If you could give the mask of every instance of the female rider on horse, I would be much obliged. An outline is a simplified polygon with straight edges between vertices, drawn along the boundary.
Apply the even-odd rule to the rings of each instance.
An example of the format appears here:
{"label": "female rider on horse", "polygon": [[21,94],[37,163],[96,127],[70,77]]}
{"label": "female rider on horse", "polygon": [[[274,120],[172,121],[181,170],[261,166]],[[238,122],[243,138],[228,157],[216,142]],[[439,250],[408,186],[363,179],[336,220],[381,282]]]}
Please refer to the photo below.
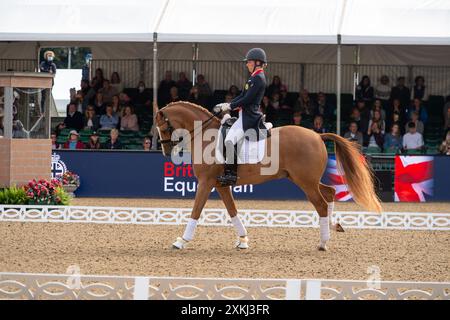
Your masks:
{"label": "female rider on horse", "polygon": [[244,61],[251,75],[244,87],[240,95],[235,98],[229,103],[224,103],[217,105],[222,112],[239,109],[239,118],[232,126],[227,134],[224,142],[226,150],[226,160],[224,172],[218,179],[222,186],[233,185],[237,182],[237,155],[234,149],[234,145],[242,139],[246,130],[252,129],[258,132],[261,119],[263,115],[259,110],[262,99],[263,99],[266,87],[266,80],[264,70],[267,63],[266,55],[264,50],[260,48],[254,48],[249,50]]}

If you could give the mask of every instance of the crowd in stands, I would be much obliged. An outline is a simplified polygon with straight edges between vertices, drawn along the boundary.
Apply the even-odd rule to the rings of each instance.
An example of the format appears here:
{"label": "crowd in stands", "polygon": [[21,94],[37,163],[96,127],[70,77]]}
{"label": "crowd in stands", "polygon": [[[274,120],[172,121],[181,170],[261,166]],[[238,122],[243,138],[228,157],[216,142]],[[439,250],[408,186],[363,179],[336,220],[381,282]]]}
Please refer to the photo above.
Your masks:
{"label": "crowd in stands", "polygon": [[[373,86],[369,76],[363,76],[355,92],[355,100],[351,94],[349,99],[342,100],[341,119],[342,136],[358,144],[365,151],[374,153],[429,152],[449,154],[450,146],[450,96],[438,106],[430,100],[424,77],[418,75],[411,89],[407,86],[405,77],[398,77],[395,85],[391,86],[389,77],[384,75],[379,79],[379,83]],[[144,82],[140,81],[135,88],[125,88],[118,73],[112,73],[109,79],[105,78],[101,69],[97,69],[94,77],[91,81],[81,80],[81,89],[77,92],[72,91],[70,103],[67,107],[67,117],[55,129],[52,135],[54,148],[81,149],[134,149],[149,150],[151,146],[152,104],[153,95],[151,89],[147,88]],[[267,88],[260,108],[268,122],[272,122],[274,126],[294,125],[306,127],[319,133],[336,132],[336,95],[322,92],[312,93],[305,89],[295,92],[290,92],[279,76],[274,76]],[[177,80],[173,80],[172,71],[167,71],[158,88],[158,106],[162,107],[169,103],[179,101],[188,101],[211,109],[216,103],[229,102],[241,92],[234,84],[227,90],[217,90],[213,91],[203,75],[198,75],[194,86],[184,72],[180,72]]]}

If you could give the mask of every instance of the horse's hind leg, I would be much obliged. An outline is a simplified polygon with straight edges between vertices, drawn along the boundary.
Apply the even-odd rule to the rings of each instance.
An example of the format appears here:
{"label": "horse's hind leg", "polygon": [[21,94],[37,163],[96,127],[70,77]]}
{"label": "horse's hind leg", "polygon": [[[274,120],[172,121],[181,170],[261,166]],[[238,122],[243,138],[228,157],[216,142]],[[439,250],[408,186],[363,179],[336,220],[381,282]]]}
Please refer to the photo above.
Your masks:
{"label": "horse's hind leg", "polygon": [[231,218],[231,220],[237,232],[239,238],[236,244],[236,247],[242,249],[248,249],[248,242],[247,231],[242,222],[237,214],[237,210],[233,196],[230,187],[218,187],[217,190]]}
{"label": "horse's hind leg", "polygon": [[[320,191],[322,195],[327,202],[328,208],[327,207],[328,216],[331,218],[334,208],[334,202],[336,190],[333,186],[326,185],[320,182],[319,187]],[[338,221],[335,225],[331,225],[332,229],[338,232],[344,232],[344,230]]]}

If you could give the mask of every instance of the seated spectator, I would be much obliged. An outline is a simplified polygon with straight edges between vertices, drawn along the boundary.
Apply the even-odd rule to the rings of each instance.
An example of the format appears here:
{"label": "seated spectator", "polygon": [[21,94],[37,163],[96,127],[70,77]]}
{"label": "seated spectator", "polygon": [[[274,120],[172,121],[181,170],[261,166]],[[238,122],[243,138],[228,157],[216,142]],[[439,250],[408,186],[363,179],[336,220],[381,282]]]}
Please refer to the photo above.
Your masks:
{"label": "seated spectator", "polygon": [[170,96],[168,102],[169,103],[180,101],[182,101],[181,100],[178,93],[178,88],[175,86],[170,89]]}
{"label": "seated spectator", "polygon": [[314,119],[313,126],[312,130],[319,134],[322,133],[326,133],[327,131],[323,126],[323,117],[319,115],[316,115]]}
{"label": "seated spectator", "polygon": [[89,149],[101,149],[101,146],[99,137],[98,133],[94,131],[91,135],[90,135],[88,143],[86,144],[86,148]]}
{"label": "seated spectator", "polygon": [[213,96],[212,95],[212,91],[208,83],[209,82],[206,82],[204,75],[200,74],[197,77],[197,82],[196,84],[198,88],[199,94],[199,96],[208,101],[209,97]]}
{"label": "seated spectator", "polygon": [[411,92],[411,100],[418,99],[422,101],[427,101],[428,99],[428,93],[424,84],[425,81],[423,76],[417,76],[415,79],[415,84],[412,89]]}
{"label": "seated spectator", "polygon": [[376,99],[373,104],[372,110],[370,111],[370,115],[371,119],[373,116],[373,112],[376,110],[378,110],[379,111],[381,115],[381,119],[385,121],[386,119],[386,113],[383,107],[381,100],[377,99]]}
{"label": "seated spectator", "polygon": [[240,93],[240,91],[238,87],[234,85],[231,85],[227,93],[231,95],[233,99],[239,95]]}
{"label": "seated spectator", "polygon": [[96,94],[95,99],[93,104],[96,115],[102,116],[101,115],[105,114],[106,110],[106,104],[105,102],[104,104],[102,92],[101,94],[100,92]]}
{"label": "seated spectator", "polygon": [[412,114],[413,112],[417,112],[419,116],[419,120],[423,122],[424,126],[426,123],[428,118],[428,114],[426,109],[423,105],[420,99],[415,98],[413,101],[412,105],[408,108],[408,118],[411,119],[412,119]]}
{"label": "seated spectator", "polygon": [[293,117],[293,125],[298,126],[303,126],[302,116],[301,112],[294,112]]}
{"label": "seated spectator", "polygon": [[145,151],[149,151],[151,150],[152,142],[152,138],[150,136],[146,136],[144,139],[143,144],[143,150]]}
{"label": "seated spectator", "polygon": [[181,100],[187,100],[189,96],[191,88],[192,88],[192,82],[187,79],[185,72],[180,72],[178,81],[176,82],[176,86],[178,89],[178,93],[180,97]]}
{"label": "seated spectator", "polygon": [[224,102],[227,103],[231,103],[231,102],[233,99],[233,95],[231,93],[227,93],[225,96],[225,98]]}
{"label": "seated spectator", "polygon": [[93,86],[96,92],[98,92],[99,89],[103,88],[103,82],[104,80],[103,71],[101,68],[97,68],[95,72],[95,75],[93,79],[92,79],[94,86]]}
{"label": "seated spectator", "polygon": [[144,108],[142,107],[148,108],[152,106],[152,101],[150,94],[145,90],[146,88],[145,83],[141,80],[138,84],[138,90],[137,95],[133,97],[132,101],[133,105],[137,108]]}
{"label": "seated spectator", "polygon": [[293,110],[293,102],[291,101],[290,100],[287,95],[287,91],[285,87],[283,86],[282,86],[279,92],[280,96],[280,108],[282,109],[286,109]]}
{"label": "seated spectator", "polygon": [[63,148],[66,149],[74,150],[79,149],[84,149],[84,145],[81,141],[77,140],[79,139],[79,135],[77,131],[75,130],[71,130],[69,134],[69,138],[67,142],[64,144]]}
{"label": "seated spectator", "polygon": [[356,106],[360,113],[360,121],[359,126],[358,128],[365,134],[367,131],[369,126],[370,114],[370,110],[363,100],[359,99],[360,100],[357,100]]}
{"label": "seated spectator", "polygon": [[89,105],[86,110],[84,118],[84,124],[83,128],[86,130],[91,130],[95,131],[98,130],[100,125],[98,116],[96,115],[94,107]]}
{"label": "seated spectator", "polygon": [[77,110],[77,105],[71,102],[68,106],[68,112],[66,117],[64,120],[65,127],[68,128],[74,129],[78,131],[82,129],[83,127],[83,115],[78,111]]}
{"label": "seated spectator", "polygon": [[384,132],[381,128],[381,121],[373,121],[369,126],[368,132],[369,142],[368,147],[377,147],[381,150],[383,150],[384,140]]}
{"label": "seated spectator", "polygon": [[381,117],[381,112],[378,110],[374,110],[373,112],[373,116],[369,121],[368,135],[370,135],[372,124],[376,122],[379,123],[379,129],[380,129],[382,134],[386,133],[385,132],[385,122]]}
{"label": "seated spectator", "polygon": [[121,104],[120,103],[120,99],[119,95],[115,95],[114,97],[113,95],[112,101],[113,113],[114,113],[120,116],[120,115],[122,112]]}
{"label": "seated spectator", "polygon": [[311,121],[316,111],[316,106],[314,102],[310,98],[309,93],[306,89],[302,89],[297,100],[294,105],[294,112],[301,112],[304,119],[305,117],[311,119]]}
{"label": "seated spectator", "polygon": [[392,88],[391,93],[391,100],[397,99],[400,101],[400,105],[402,106],[406,106],[409,104],[410,100],[410,92],[409,88],[405,86],[405,77],[401,76],[402,77],[398,77],[396,86]]}
{"label": "seated spectator", "polygon": [[439,148],[440,153],[446,155],[450,155],[450,131],[448,131],[445,139],[441,144]]}
{"label": "seated spectator", "polygon": [[59,136],[60,135],[62,130],[66,128],[66,126],[64,122],[60,122],[55,128],[55,130],[54,130],[57,136]]}
{"label": "seated spectator", "polygon": [[168,104],[169,103],[170,95],[170,90],[172,87],[176,87],[176,83],[172,78],[172,72],[170,71],[166,71],[165,73],[165,77],[160,83],[158,89],[158,103],[159,105],[164,106]]}
{"label": "seated spectator", "polygon": [[[417,132],[423,135],[424,131],[424,126],[423,122],[419,120],[419,113],[416,111],[415,111],[411,113],[411,115],[410,122],[414,122],[415,126]],[[405,131],[408,132],[409,130],[409,122],[405,127]]]}
{"label": "seated spectator", "polygon": [[393,125],[398,125],[399,127],[399,132],[402,136],[405,132],[404,126],[403,126],[401,121],[400,120],[400,116],[398,112],[394,112],[392,116],[392,118],[390,122],[390,127],[392,128]]}
{"label": "seated spectator", "polygon": [[363,134],[358,130],[358,126],[357,122],[353,121],[352,121],[349,126],[349,131],[348,131],[344,134],[344,138],[345,138],[350,141],[357,143],[361,148],[363,144]]}
{"label": "seated spectator", "polygon": [[351,123],[352,122],[356,122],[358,126],[358,129],[361,125],[361,115],[360,111],[357,107],[353,107],[351,113],[349,117]]}
{"label": "seated spectator", "polygon": [[422,150],[424,145],[422,134],[416,131],[416,126],[414,122],[409,122],[408,125],[408,131],[403,137],[403,148],[406,150]]}
{"label": "seated spectator", "polygon": [[446,97],[446,102],[443,109],[444,123],[444,127],[445,131],[449,130],[450,128],[450,95]]}
{"label": "seated spectator", "polygon": [[372,86],[371,85],[370,78],[366,75],[364,76],[363,76],[360,82],[356,88],[356,92],[355,93],[356,99],[361,99],[365,101],[365,102],[372,101],[374,97],[374,91]]}
{"label": "seated spectator", "polygon": [[[52,148],[52,150],[61,149],[61,146],[58,142],[57,144],[57,136],[56,132],[53,131],[51,134]],[[1,122],[0,124],[1,126]]]}
{"label": "seated spectator", "polygon": [[91,89],[89,85],[89,81],[87,80],[81,80],[80,85],[80,90],[77,91],[77,95],[79,98],[81,105],[82,109],[82,113],[84,113],[86,109],[89,104],[89,101],[94,98],[95,93],[93,94],[90,93]]}
{"label": "seated spectator", "polygon": [[110,138],[102,147],[102,149],[122,149],[122,146],[118,138],[119,136],[119,131],[116,129],[112,129],[110,133]]}
{"label": "seated spectator", "polygon": [[334,118],[335,114],[335,110],[334,106],[331,106],[327,101],[325,93],[321,92],[319,92],[317,98],[317,102],[316,113],[317,115],[321,115],[325,120],[330,120]]}
{"label": "seated spectator", "polygon": [[120,125],[121,130],[124,130],[139,131],[138,119],[136,115],[137,114],[134,114],[133,108],[129,105],[124,108],[123,116],[122,114]]}
{"label": "seated spectator", "polygon": [[96,96],[95,83],[92,79],[89,83],[89,86],[86,94],[83,98],[83,101],[82,106],[84,110],[86,109],[87,105],[91,104],[95,104],[94,103]]}
{"label": "seated spectator", "polygon": [[199,89],[197,85],[196,85],[192,87],[188,101],[195,104],[199,105],[203,107],[207,107],[208,102],[208,98],[204,96],[201,96],[200,93]]}
{"label": "seated spectator", "polygon": [[402,149],[402,136],[400,130],[400,126],[397,124],[393,124],[390,133],[385,134],[384,145],[384,150],[393,151],[391,152],[396,152],[401,149]]}
{"label": "seated spectator", "polygon": [[124,88],[124,84],[122,83],[119,75],[118,72],[113,72],[111,75],[111,85],[115,90],[118,93],[122,92]]}
{"label": "seated spectator", "polygon": [[385,75],[382,75],[380,79],[380,84],[377,85],[375,89],[375,98],[381,100],[382,103],[384,107],[387,107],[388,105],[391,93],[391,87],[389,83],[389,77]]}
{"label": "seated spectator", "polygon": [[104,79],[103,84],[103,88],[99,89],[98,93],[99,92],[102,93],[103,97],[103,102],[107,104],[110,103],[112,103],[113,96],[117,95],[119,92],[117,91],[115,87],[111,86],[110,81],[106,79]]}
{"label": "seated spectator", "polygon": [[278,114],[276,109],[274,109],[268,96],[264,96],[262,102],[261,107],[261,111],[265,116],[266,117],[265,120],[266,122],[270,122],[275,125],[275,124],[278,120]]}
{"label": "seated spectator", "polygon": [[117,128],[119,122],[119,118],[118,115],[113,113],[113,109],[111,105],[107,105],[106,110],[106,114],[102,115],[100,118],[100,124],[101,130],[107,130]]}
{"label": "seated spectator", "polygon": [[272,83],[267,87],[266,91],[266,95],[270,97],[275,93],[279,93],[280,92],[282,87],[282,83],[280,77],[276,75],[273,78]]}
{"label": "seated spectator", "polygon": [[119,93],[120,106],[121,105],[126,105],[130,103],[131,101],[131,99],[126,93],[123,92]]}

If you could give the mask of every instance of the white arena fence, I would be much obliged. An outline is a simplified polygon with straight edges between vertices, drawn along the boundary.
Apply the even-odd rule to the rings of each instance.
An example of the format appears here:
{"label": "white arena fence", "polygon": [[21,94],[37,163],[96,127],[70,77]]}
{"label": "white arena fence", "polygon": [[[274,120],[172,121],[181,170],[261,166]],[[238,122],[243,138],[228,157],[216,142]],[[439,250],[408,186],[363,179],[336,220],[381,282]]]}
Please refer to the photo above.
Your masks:
{"label": "white arena fence", "polygon": [[450,283],[428,282],[401,282],[385,281],[377,282],[344,280],[288,279],[236,279],[194,278],[127,276],[99,276],[68,274],[37,274],[15,273],[0,273],[0,299],[115,299],[138,300],[177,300],[181,299],[222,300],[317,300],[321,299],[326,300],[344,299],[349,300],[398,300],[415,299],[450,300]]}
{"label": "white arena fence", "polygon": [[[187,223],[192,209],[188,208],[137,208],[115,207],[75,206],[34,206],[0,205],[0,221],[17,222],[47,222],[80,223],[127,224],[154,225],[177,225]],[[337,211],[330,217],[333,223],[339,222],[345,228],[376,229],[419,230],[437,230],[446,231],[450,230],[450,213],[424,213],[402,212],[384,212],[380,214],[369,212],[359,212]],[[288,227],[295,228],[319,226],[319,217],[315,211],[273,210],[245,210],[238,210],[244,224],[248,227]],[[208,226],[228,226],[232,224],[226,209],[204,209],[199,223]]]}

